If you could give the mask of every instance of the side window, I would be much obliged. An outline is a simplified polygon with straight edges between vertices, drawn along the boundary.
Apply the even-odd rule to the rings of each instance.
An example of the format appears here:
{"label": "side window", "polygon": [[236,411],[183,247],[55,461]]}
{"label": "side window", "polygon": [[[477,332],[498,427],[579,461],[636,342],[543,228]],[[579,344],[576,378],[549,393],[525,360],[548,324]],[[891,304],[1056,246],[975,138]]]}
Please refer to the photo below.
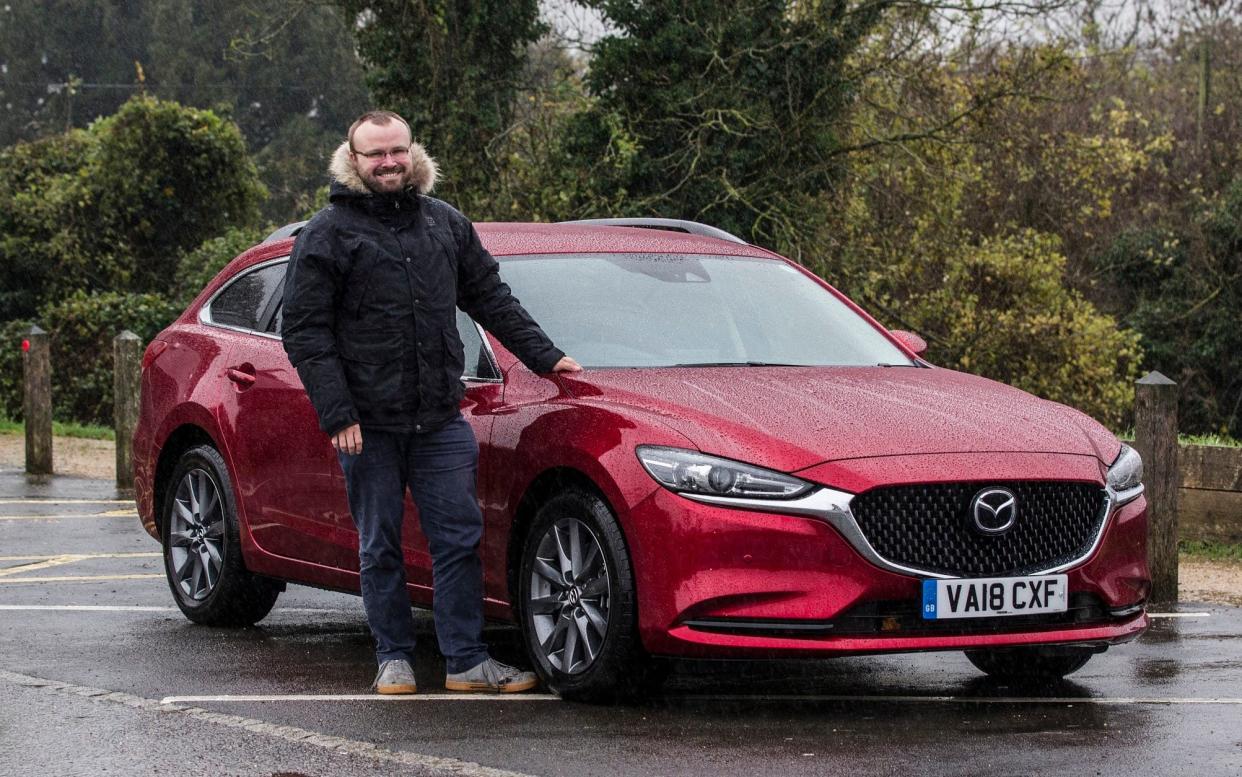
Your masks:
{"label": "side window", "polygon": [[278,292],[282,289],[287,264],[283,262],[244,273],[231,282],[211,303],[209,314],[212,323],[256,331],[271,330],[267,325],[279,303]]}
{"label": "side window", "polygon": [[480,379],[493,380],[499,378],[497,371],[492,362],[487,348],[485,348],[479,331],[473,320],[464,313],[458,309],[456,321],[458,333],[464,346],[465,363],[463,377],[467,379]]}

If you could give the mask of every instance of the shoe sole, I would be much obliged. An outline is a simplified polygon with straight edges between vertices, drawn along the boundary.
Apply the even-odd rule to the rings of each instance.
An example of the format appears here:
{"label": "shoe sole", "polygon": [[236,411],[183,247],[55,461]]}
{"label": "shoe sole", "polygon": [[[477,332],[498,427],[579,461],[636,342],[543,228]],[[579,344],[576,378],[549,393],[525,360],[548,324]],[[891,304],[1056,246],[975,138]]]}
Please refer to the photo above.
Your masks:
{"label": "shoe sole", "polygon": [[376,693],[381,694],[390,695],[415,694],[417,690],[416,684],[389,684],[376,687]]}
{"label": "shoe sole", "polygon": [[483,692],[516,693],[530,690],[536,687],[538,683],[537,678],[529,681],[518,683],[512,683],[501,686],[496,686],[483,682],[477,682],[446,680],[445,685],[446,690],[457,692]]}

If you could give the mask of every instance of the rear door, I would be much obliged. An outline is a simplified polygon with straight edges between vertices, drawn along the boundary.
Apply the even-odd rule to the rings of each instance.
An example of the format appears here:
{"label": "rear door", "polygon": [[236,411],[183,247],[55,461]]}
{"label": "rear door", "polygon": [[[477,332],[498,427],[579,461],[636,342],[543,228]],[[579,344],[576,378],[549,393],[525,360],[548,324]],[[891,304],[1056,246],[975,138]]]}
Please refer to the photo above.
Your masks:
{"label": "rear door", "polygon": [[340,566],[343,558],[338,548],[351,540],[340,531],[341,517],[349,518],[337,458],[326,436],[319,430],[317,418],[302,385],[286,355],[278,333],[287,256],[252,268],[227,285],[206,308],[204,323],[230,330],[232,343],[222,376],[221,423],[235,482],[238,503],[251,537],[263,551],[278,556],[330,566]]}

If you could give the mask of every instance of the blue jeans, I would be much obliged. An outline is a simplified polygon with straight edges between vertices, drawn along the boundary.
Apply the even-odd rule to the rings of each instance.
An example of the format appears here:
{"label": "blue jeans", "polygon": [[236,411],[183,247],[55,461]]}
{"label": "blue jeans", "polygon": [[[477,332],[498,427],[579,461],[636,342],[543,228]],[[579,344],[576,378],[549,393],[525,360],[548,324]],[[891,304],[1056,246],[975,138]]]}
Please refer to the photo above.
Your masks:
{"label": "blue jeans", "polygon": [[407,593],[401,542],[405,492],[408,486],[418,510],[421,527],[429,542],[434,586],[433,613],[439,645],[450,673],[468,670],[487,658],[487,649],[482,640],[482,569],[478,549],[482,534],[482,517],[476,497],[478,445],[469,423],[462,416],[433,432],[404,434],[363,429],[363,451],[357,455],[337,453],[345,478],[351,513],[359,534],[361,590],[368,623],[376,641],[378,662],[399,658],[413,661],[415,641],[414,623]]}

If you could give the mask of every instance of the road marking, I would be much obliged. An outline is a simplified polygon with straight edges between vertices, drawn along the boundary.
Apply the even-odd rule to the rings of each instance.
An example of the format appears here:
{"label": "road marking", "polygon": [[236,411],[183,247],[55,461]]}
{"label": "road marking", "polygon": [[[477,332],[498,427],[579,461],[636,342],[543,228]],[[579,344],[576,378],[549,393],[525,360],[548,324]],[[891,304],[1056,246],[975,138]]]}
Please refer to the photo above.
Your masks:
{"label": "road marking", "polygon": [[161,704],[202,703],[314,701],[379,701],[383,702],[398,701],[410,702],[417,701],[559,701],[559,697],[553,694],[543,693],[426,693],[399,695],[371,694],[301,694],[279,695],[218,695],[196,696],[169,696],[161,699]]}
{"label": "road marking", "polygon": [[0,498],[0,505],[11,504],[31,504],[50,505],[73,504],[117,504],[135,506],[135,500],[95,499],[89,499],[71,498],[67,499],[57,498],[34,499],[12,498]]}
{"label": "road marking", "polygon": [[126,693],[69,684],[0,670],[0,679],[13,684],[68,696],[78,696],[101,702],[108,702],[159,714],[178,714],[196,720],[247,731],[283,741],[405,766],[448,777],[529,777],[522,773],[483,766],[478,763],[402,750],[390,750],[372,743],[328,735],[320,732],[233,715],[211,712],[200,708],[169,704]]}
{"label": "road marking", "polygon": [[55,520],[73,518],[114,518],[118,517],[137,518],[137,512],[131,512],[122,513],[116,512],[92,513],[58,514],[5,515],[0,515],[0,520],[8,521],[31,520]]}
{"label": "road marking", "polygon": [[[0,611],[53,611],[76,612],[179,612],[178,608],[165,606],[131,606],[109,605],[32,605],[0,604]],[[283,614],[333,614],[364,615],[363,609],[329,608],[304,608],[290,607],[274,609],[270,617],[276,617]]]}
{"label": "road marking", "polygon": [[78,612],[178,612],[177,608],[173,607],[141,606],[70,605],[6,605],[0,604],[0,611],[55,611]]}
{"label": "road marking", "polygon": [[856,703],[866,702],[929,703],[1066,705],[1071,706],[1076,704],[1105,706],[1128,705],[1242,705],[1242,698],[1175,698],[1153,697],[975,697],[953,696],[869,696],[847,695],[734,695],[721,694],[717,695],[672,695],[661,697],[666,700],[687,701],[719,701],[842,702]]}
{"label": "road marking", "polygon": [[48,560],[71,556],[77,559],[120,558],[150,558],[163,556],[160,552],[119,552],[117,553],[66,554],[44,555],[14,556],[0,556],[0,562],[17,561],[37,561]]}
{"label": "road marking", "polygon": [[1169,613],[1148,613],[1148,618],[1202,618],[1211,617],[1211,613],[1207,612],[1195,612],[1177,613],[1171,612]]}
{"label": "road marking", "polygon": [[94,582],[112,580],[135,580],[142,579],[163,578],[164,574],[154,573],[148,574],[104,575],[65,576],[24,578],[9,577],[0,579],[0,585],[10,584],[29,583],[76,582]]}
{"label": "road marking", "polygon": [[31,571],[59,566],[75,562],[82,559],[71,555],[62,555],[53,557],[40,561],[34,563],[22,564],[12,567],[0,569],[0,577]]}

